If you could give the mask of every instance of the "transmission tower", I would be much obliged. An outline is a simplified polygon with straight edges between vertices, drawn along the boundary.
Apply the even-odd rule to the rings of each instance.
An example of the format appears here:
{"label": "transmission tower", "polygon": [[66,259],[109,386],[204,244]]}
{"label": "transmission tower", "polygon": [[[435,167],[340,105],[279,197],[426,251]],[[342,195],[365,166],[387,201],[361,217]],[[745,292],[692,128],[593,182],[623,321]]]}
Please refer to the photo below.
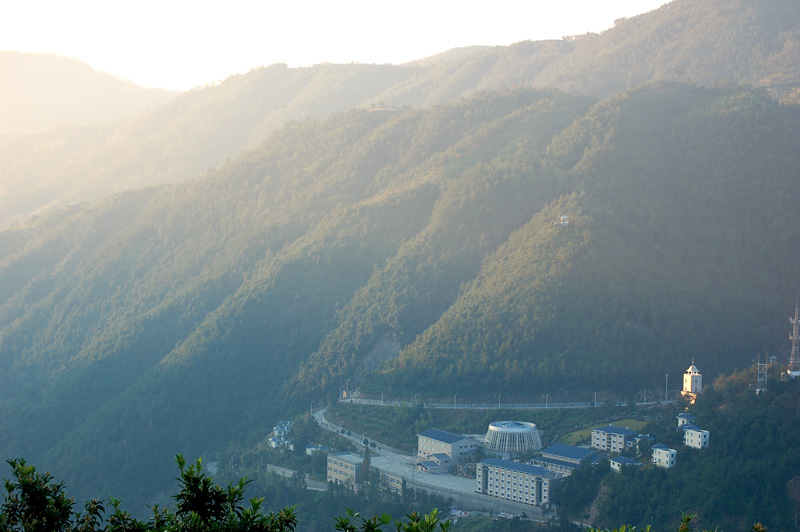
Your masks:
{"label": "transmission tower", "polygon": [[794,318],[789,318],[789,320],[793,325],[793,329],[790,338],[792,341],[792,349],[787,373],[790,378],[800,377],[800,352],[798,352],[798,341],[800,341],[800,307],[796,301],[796,306]]}
{"label": "transmission tower", "polygon": [[767,391],[767,377],[768,357],[765,357],[765,362],[762,364],[760,361],[760,355],[759,353],[757,363],[757,382],[756,395],[759,395]]}

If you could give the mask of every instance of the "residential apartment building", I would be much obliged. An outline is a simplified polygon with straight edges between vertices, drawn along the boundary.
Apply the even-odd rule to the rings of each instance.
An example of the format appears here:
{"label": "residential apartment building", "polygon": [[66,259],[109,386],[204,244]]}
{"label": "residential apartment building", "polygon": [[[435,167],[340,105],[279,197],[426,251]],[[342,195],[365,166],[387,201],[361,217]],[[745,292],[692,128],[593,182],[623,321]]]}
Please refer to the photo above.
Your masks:
{"label": "residential apartment building", "polygon": [[639,434],[638,432],[625,428],[610,426],[592,429],[591,440],[591,446],[596,449],[607,452],[621,452],[634,444],[634,440]]}
{"label": "residential apartment building", "polygon": [[478,465],[476,473],[476,492],[499,498],[540,507],[549,507],[552,491],[559,479],[554,473],[543,468],[494,458],[489,458],[484,460]]}
{"label": "residential apartment building", "polygon": [[664,468],[670,468],[675,466],[676,460],[676,450],[669,448],[663,444],[657,444],[652,447],[652,461],[653,465]]}
{"label": "residential apartment building", "polygon": [[709,431],[701,429],[701,428],[694,424],[687,424],[682,427],[684,430],[684,445],[698,449],[709,447]]}

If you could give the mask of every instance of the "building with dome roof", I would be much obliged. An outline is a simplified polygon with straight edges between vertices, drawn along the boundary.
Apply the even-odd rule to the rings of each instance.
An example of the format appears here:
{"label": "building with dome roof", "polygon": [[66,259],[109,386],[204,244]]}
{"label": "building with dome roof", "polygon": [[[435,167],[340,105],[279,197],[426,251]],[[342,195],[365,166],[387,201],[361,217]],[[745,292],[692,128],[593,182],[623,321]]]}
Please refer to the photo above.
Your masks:
{"label": "building with dome roof", "polygon": [[535,424],[530,422],[508,421],[499,421],[490,423],[484,441],[484,447],[487,452],[499,454],[505,456],[517,455],[539,450],[542,446],[541,438]]}

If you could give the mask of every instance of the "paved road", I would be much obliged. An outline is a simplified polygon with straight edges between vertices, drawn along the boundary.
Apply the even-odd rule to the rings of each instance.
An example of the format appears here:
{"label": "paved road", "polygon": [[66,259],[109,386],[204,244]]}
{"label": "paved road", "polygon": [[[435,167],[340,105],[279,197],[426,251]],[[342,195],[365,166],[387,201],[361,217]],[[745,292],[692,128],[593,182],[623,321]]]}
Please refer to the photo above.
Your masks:
{"label": "paved road", "polygon": [[[416,471],[413,466],[414,460],[413,456],[387,446],[368,437],[369,443],[375,442],[376,446],[374,451],[371,445],[371,464],[380,470],[413,481],[422,481],[430,487],[449,492],[455,492],[467,495],[473,494],[475,489],[475,480],[447,474],[427,474]],[[347,431],[342,435],[342,427],[327,420],[324,415],[326,410],[322,409],[314,413],[315,420],[322,428],[335,432],[356,444],[363,447],[363,434],[352,434],[347,437]]]}

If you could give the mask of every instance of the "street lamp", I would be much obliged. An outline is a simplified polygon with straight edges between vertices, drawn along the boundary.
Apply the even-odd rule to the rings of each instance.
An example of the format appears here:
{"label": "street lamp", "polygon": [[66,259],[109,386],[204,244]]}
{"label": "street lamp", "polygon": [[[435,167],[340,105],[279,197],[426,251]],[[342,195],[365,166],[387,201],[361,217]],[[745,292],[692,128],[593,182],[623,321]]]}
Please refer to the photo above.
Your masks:
{"label": "street lamp", "polygon": [[311,402],[310,409],[310,413],[313,419],[313,410],[314,402]]}
{"label": "street lamp", "polygon": [[454,399],[453,406],[454,410],[456,407],[456,402],[458,394],[456,394],[458,393],[454,394]]}
{"label": "street lamp", "polygon": [[343,398],[342,397],[342,389],[345,387],[340,386],[339,389],[339,399]]}
{"label": "street lamp", "polygon": [[502,395],[500,392],[498,395],[498,410],[501,406],[501,399]]}
{"label": "street lamp", "polygon": [[548,400],[549,394],[546,393],[546,400],[545,407],[548,408]]}
{"label": "street lamp", "polygon": [[417,398],[419,394],[417,393],[415,393],[414,396],[414,404],[418,403],[417,402]]}
{"label": "street lamp", "polygon": [[348,379],[346,383],[346,391],[347,397],[350,397],[349,386],[350,379]]}
{"label": "street lamp", "polygon": [[384,404],[384,396],[385,390],[381,392],[381,404]]}

